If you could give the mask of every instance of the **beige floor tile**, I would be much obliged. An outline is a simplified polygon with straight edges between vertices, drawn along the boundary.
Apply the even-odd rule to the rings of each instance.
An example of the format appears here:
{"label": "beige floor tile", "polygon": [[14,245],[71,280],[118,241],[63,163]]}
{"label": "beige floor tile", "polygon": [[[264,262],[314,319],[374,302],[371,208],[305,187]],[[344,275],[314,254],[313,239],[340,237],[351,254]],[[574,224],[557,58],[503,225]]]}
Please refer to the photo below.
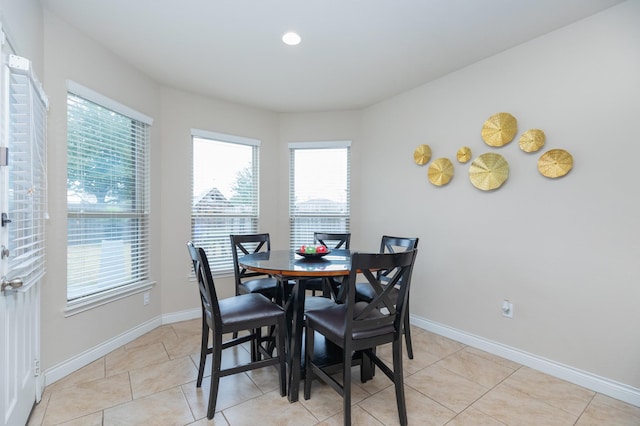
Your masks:
{"label": "beige floor tile", "polygon": [[364,383],[359,381],[359,370],[354,369],[352,372],[353,377],[355,377],[358,385],[371,395],[381,391],[389,387],[389,386],[393,386],[393,382],[383,373],[376,369],[376,373],[373,378]]}
{"label": "beige floor tile", "polygon": [[184,357],[173,360],[171,360],[130,371],[131,383],[131,387],[134,399],[139,398],[158,392],[179,386],[190,382],[196,380],[197,376],[197,368],[189,357]]}
{"label": "beige floor tile", "polygon": [[[246,374],[242,373],[221,378],[219,385],[218,397],[216,404],[216,412],[217,412],[263,395],[259,388],[250,380]],[[197,389],[195,381],[189,383],[182,386],[183,391],[196,419],[206,417],[208,403],[210,384],[210,377],[203,378],[202,387]],[[275,393],[279,395],[279,390]]]}
{"label": "beige floor tile", "polygon": [[[281,397],[278,392],[274,391],[232,407],[223,411],[225,417],[231,425],[236,426],[241,425],[252,426],[256,425],[267,426],[298,426],[315,425],[318,421],[300,402],[290,403],[286,397]],[[264,408],[269,406],[269,410]]]}
{"label": "beige floor tile", "polygon": [[[311,399],[305,402],[302,387],[299,401],[292,404],[279,395],[277,369],[271,367],[221,378],[215,418],[206,420],[210,378],[210,356],[208,356],[202,388],[195,387],[199,359],[201,323],[198,319],[160,327],[45,388],[41,402],[33,410],[27,426],[54,425],[69,426],[159,424],[159,419],[166,419],[166,424],[185,425],[297,425],[342,425],[342,398],[327,385],[314,381]],[[491,426],[543,425],[608,426],[640,426],[640,407],[636,407],[549,376],[500,357],[465,345],[412,326],[415,359],[409,361],[403,341],[405,391],[410,425]],[[398,425],[398,415],[393,384],[378,368],[373,379],[363,384],[359,382],[359,366],[352,369],[353,384],[352,425]],[[223,351],[223,368],[250,361],[249,345]],[[385,362],[391,363],[391,347],[387,345],[377,351]]]}
{"label": "beige floor tile", "polygon": [[87,382],[99,379],[102,379],[106,377],[105,361],[105,357],[101,357],[101,358],[83,367],[47,387],[52,391],[75,385],[79,383]]}
{"label": "beige floor tile", "polygon": [[599,426],[603,425],[614,426],[636,426],[640,425],[640,407],[636,407],[603,395],[597,394],[576,423],[576,426]]}
{"label": "beige floor tile", "polygon": [[470,407],[464,411],[454,418],[451,422],[447,423],[447,426],[504,426],[504,424],[493,418],[472,407]]}
{"label": "beige floor tile", "polygon": [[119,425],[125,425],[130,426],[141,425],[167,426],[184,425],[193,422],[194,418],[191,412],[184,395],[179,387],[170,389],[111,408],[104,410],[104,426]]}
{"label": "beige floor tile", "polygon": [[52,392],[44,418],[43,425],[53,425],[78,418],[120,404],[130,401],[132,398],[128,372],[106,378],[78,384],[74,386]]}
{"label": "beige floor tile", "polygon": [[[221,369],[225,369],[251,362],[251,358],[250,353],[243,347],[237,346],[226,349],[222,352]],[[205,377],[210,375],[211,369],[212,356],[210,353],[206,358],[204,373]],[[189,355],[197,369],[199,365],[200,359],[200,350],[198,347],[198,352]]]}
{"label": "beige floor tile", "polygon": [[247,372],[248,377],[257,385],[261,392],[266,393],[271,391],[278,390],[279,392],[279,366],[272,366],[270,367],[261,368]]}
{"label": "beige floor tile", "polygon": [[489,390],[489,388],[483,386],[438,365],[432,365],[409,377],[405,380],[405,384],[413,388],[455,412],[460,413]]}
{"label": "beige floor tile", "polygon": [[580,415],[595,395],[595,392],[565,381],[537,371],[527,367],[522,367],[503,382],[507,385],[517,389],[520,391],[542,400],[553,406],[564,410],[576,415]]}
{"label": "beige floor tile", "polygon": [[195,335],[200,337],[202,330],[202,322],[200,318],[190,320],[174,323],[170,325],[174,330],[178,337],[191,336]]}
{"label": "beige floor tile", "polygon": [[[409,425],[442,426],[457,414],[424,395],[410,387],[406,385],[405,390],[405,398],[407,409],[408,421]],[[364,400],[358,404],[361,407],[382,423],[386,425],[399,425],[399,419],[394,387],[390,387]]]}
{"label": "beige floor tile", "polygon": [[439,361],[436,365],[443,367],[485,387],[490,388],[496,385],[513,373],[512,369],[498,364],[483,357],[478,356],[465,350],[461,350]]}
{"label": "beige floor tile", "polygon": [[163,342],[166,349],[166,351],[171,359],[179,358],[193,354],[200,354],[201,342],[201,338],[200,334],[194,335],[183,334],[185,335],[178,335],[178,339],[168,340]]}
{"label": "beige floor tile", "polygon": [[[383,426],[383,423],[382,423],[376,419],[370,414],[357,405],[352,407],[351,418],[351,422],[352,426]],[[316,426],[343,426],[344,424],[343,412],[342,411],[329,418],[317,424]]]}
{"label": "beige floor tile", "polygon": [[103,426],[103,411],[94,413],[66,422],[58,424],[57,426]]}
{"label": "beige floor tile", "polygon": [[[304,386],[300,387],[299,400],[306,409],[318,419],[323,420],[328,418],[343,410],[343,399],[335,390],[325,383],[315,379],[312,384],[310,399],[304,400]],[[351,397],[351,406],[366,398],[371,395],[358,385],[360,384],[352,382]]]}
{"label": "beige floor tile", "polygon": [[175,331],[171,325],[165,325],[157,328],[139,337],[123,347],[128,350],[138,347],[149,345],[155,343],[161,343],[167,341],[176,340],[178,336]]}
{"label": "beige floor tile", "polygon": [[212,420],[209,420],[205,417],[187,425],[188,426],[229,426],[229,424],[226,420],[221,412],[217,412]]}
{"label": "beige floor tile", "polygon": [[106,371],[106,375],[110,376],[156,364],[167,361],[169,357],[162,343],[154,343],[149,345],[137,347],[127,350],[122,347],[110,353],[105,357]]}
{"label": "beige floor tile", "polygon": [[496,355],[468,346],[464,348],[464,351],[468,352],[487,359],[505,367],[509,368],[514,371],[521,367],[522,365],[518,363]]}
{"label": "beige floor tile", "polygon": [[500,384],[484,396],[479,400],[473,404],[473,407],[490,416],[510,426],[528,425],[535,426],[545,425],[546,426],[567,426],[574,425],[577,419],[577,416],[552,406],[543,401],[532,397],[516,389],[503,384]]}
{"label": "beige floor tile", "polygon": [[[430,352],[426,351],[426,336],[416,336],[411,340],[413,341],[414,359],[410,359],[408,356],[404,346],[402,347],[403,359],[403,368],[404,376],[407,376],[416,372],[440,360],[441,357]],[[392,344],[387,344],[378,348],[376,354],[391,368],[393,364]]]}
{"label": "beige floor tile", "polygon": [[431,332],[425,331],[424,332],[417,334],[415,338],[412,337],[412,342],[414,346],[414,354],[417,354],[416,345],[420,346],[421,350],[434,355],[440,359],[445,357],[465,348],[466,346],[463,344]]}

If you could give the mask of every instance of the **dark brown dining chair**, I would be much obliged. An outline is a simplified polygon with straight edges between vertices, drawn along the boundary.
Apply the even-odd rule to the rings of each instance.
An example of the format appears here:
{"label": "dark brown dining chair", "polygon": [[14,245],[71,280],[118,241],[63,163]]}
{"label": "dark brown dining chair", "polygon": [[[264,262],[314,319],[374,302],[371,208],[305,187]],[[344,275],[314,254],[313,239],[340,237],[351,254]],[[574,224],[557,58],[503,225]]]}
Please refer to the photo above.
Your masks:
{"label": "dark brown dining chair", "polygon": [[[314,232],[314,240],[315,244],[321,244],[331,250],[342,249],[349,249],[351,233],[340,233]],[[336,278],[313,278],[305,281],[306,289],[311,291],[313,296],[315,296],[317,292],[322,292],[323,297],[331,297],[335,298],[337,294],[337,289],[340,283],[336,282]]]}
{"label": "dark brown dining chair", "polygon": [[[380,253],[395,253],[401,251],[408,251],[417,249],[419,240],[417,237],[397,237],[384,235],[381,239]],[[412,346],[409,311],[409,295],[407,294],[407,303],[406,315],[404,319],[404,331],[408,358],[413,360],[414,356]],[[375,297],[375,293],[369,283],[362,282],[356,284],[356,299],[359,301],[370,301]],[[383,283],[386,283],[390,280],[382,273],[380,273],[380,278]],[[392,299],[397,298],[397,289],[391,291],[391,295]]]}
{"label": "dark brown dining chair", "polygon": [[276,300],[278,293],[278,283],[277,279],[266,274],[247,270],[239,265],[238,260],[240,256],[262,252],[269,252],[271,249],[269,233],[260,233],[258,234],[233,234],[229,236],[231,242],[234,268],[235,286],[236,295],[252,293],[258,293],[262,294],[271,300]]}
{"label": "dark brown dining chair", "polygon": [[[278,366],[281,397],[286,395],[286,372],[285,339],[286,327],[284,310],[261,294],[257,293],[240,295],[219,300],[216,291],[205,250],[200,247],[195,247],[191,241],[187,245],[198,281],[202,312],[202,333],[200,359],[196,386],[201,388],[207,354],[212,354],[211,379],[207,418],[212,419],[215,413],[220,378],[234,374],[273,365]],[[247,342],[251,342],[252,352],[257,351],[257,356],[252,355],[252,362],[221,370],[221,362],[223,350]],[[259,344],[263,327],[273,327],[275,332],[277,356],[273,356]],[[236,333],[247,330],[250,334],[222,342],[223,334]],[[208,346],[210,332],[213,334],[212,347]]]}
{"label": "dark brown dining chair", "polygon": [[[402,331],[413,266],[417,250],[398,253],[353,253],[349,279],[345,283],[346,298],[345,303],[318,310],[310,310],[306,312],[306,341],[304,398],[310,399],[312,381],[316,376],[329,385],[343,397],[344,425],[351,425],[351,378],[352,354],[359,351],[363,358],[361,369],[368,362],[372,362],[394,383],[400,424],[407,425],[407,417],[404,393],[402,347]],[[319,333],[343,350],[341,383],[333,377],[334,370],[326,369],[314,361],[314,349],[315,333]],[[354,283],[358,274],[362,274],[375,292],[375,297],[369,302],[357,301]],[[375,354],[375,347],[392,342],[393,364],[391,369]],[[390,293],[394,289],[398,289],[397,300],[391,300]],[[388,283],[381,282],[379,271],[383,271]]]}

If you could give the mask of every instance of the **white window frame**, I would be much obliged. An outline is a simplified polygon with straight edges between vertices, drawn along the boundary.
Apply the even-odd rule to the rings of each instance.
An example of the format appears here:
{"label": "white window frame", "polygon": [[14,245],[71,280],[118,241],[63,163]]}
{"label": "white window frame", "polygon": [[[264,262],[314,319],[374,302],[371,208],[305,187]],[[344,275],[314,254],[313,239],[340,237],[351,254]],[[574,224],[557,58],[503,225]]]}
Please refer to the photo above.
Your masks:
{"label": "white window frame", "polygon": [[[313,243],[313,232],[350,233],[350,199],[351,141],[319,141],[317,142],[292,142],[288,144],[289,150],[289,229],[290,233],[289,244],[291,249],[295,249],[304,244]],[[330,205],[312,209],[302,210],[296,203],[296,175],[295,152],[301,150],[324,150],[326,149],[346,149],[346,182],[344,182],[345,204],[342,209],[338,208],[333,211]],[[326,176],[334,171],[332,164],[316,164],[316,168],[307,171],[321,180]],[[305,221],[310,223],[300,225]],[[319,223],[314,226],[313,221]]]}
{"label": "white window frame", "polygon": [[[115,219],[129,218],[139,221],[140,227],[133,241],[137,253],[131,266],[132,270],[131,277],[122,282],[113,281],[97,285],[92,292],[68,300],[64,315],[68,316],[150,289],[154,284],[150,277],[149,241],[150,227],[150,128],[153,123],[153,119],[131,108],[70,80],[67,83],[67,99],[72,95],[83,99],[127,118],[131,120],[142,134],[135,142],[137,151],[135,181],[135,206],[132,211],[111,213],[107,211],[86,212],[68,203],[68,221],[81,221],[107,217]],[[115,266],[115,255],[106,261]],[[68,267],[79,267],[76,263],[70,264],[67,258]],[[73,285],[68,276],[68,286]],[[84,235],[81,233],[75,233],[72,235]]]}
{"label": "white window frame", "polygon": [[[201,167],[196,170],[195,155],[193,153],[192,186],[191,236],[194,245],[203,247],[207,254],[213,276],[233,276],[233,263],[232,250],[229,235],[234,234],[242,234],[257,233],[259,228],[259,149],[262,141],[256,139],[197,129],[191,129],[192,143],[192,152],[195,151],[195,144],[228,144],[232,149],[234,145],[250,148],[251,164],[251,174],[254,178],[245,189],[247,192],[240,195],[248,200],[244,208],[234,208],[232,204],[227,211],[221,211],[212,194],[213,190],[217,197],[223,196],[225,204],[227,200],[225,195],[215,186],[204,188],[195,188],[204,177],[195,175]],[[226,173],[222,170],[214,170],[214,182],[223,178],[215,176],[217,172]],[[226,163],[232,163],[232,157]],[[193,267],[189,276],[193,276]]]}

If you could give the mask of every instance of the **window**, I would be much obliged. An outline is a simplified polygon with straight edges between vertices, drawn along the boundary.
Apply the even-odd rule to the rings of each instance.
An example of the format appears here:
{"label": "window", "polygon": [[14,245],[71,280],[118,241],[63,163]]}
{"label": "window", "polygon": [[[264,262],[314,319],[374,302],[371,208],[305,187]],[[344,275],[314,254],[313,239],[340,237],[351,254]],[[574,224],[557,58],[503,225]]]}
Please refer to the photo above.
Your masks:
{"label": "window", "polygon": [[8,134],[9,158],[8,179],[9,183],[8,214],[12,222],[8,229],[8,238],[11,243],[11,254],[8,260],[8,269],[12,274],[11,278],[18,277],[22,278],[24,288],[36,283],[45,273],[45,225],[47,202],[46,167],[46,119],[47,99],[35,77],[31,72],[31,63],[26,59],[9,54],[8,105]]}
{"label": "window", "polygon": [[68,82],[67,107],[68,166],[67,175],[68,240],[67,247],[67,297],[69,306],[101,299],[107,299],[137,290],[149,284],[149,130],[152,120],[142,114],[72,82]]}
{"label": "window", "polygon": [[192,129],[193,155],[192,220],[192,240],[196,246],[204,247],[207,254],[213,274],[230,273],[233,269],[233,261],[229,234],[239,234],[256,233],[258,229],[258,178],[259,174],[258,153],[260,141],[252,139]]}
{"label": "window", "polygon": [[343,233],[350,232],[350,141],[337,142],[290,143],[290,193],[289,197],[290,225],[290,246],[293,250],[303,244],[308,244],[313,241],[313,235],[315,231],[322,232]]}

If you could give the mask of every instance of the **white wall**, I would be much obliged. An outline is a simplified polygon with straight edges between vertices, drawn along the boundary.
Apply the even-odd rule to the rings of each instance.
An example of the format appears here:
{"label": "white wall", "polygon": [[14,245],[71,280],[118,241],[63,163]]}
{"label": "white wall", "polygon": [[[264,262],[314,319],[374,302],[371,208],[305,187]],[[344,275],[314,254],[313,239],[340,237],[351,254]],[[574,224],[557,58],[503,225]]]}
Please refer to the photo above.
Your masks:
{"label": "white wall", "polygon": [[[637,170],[640,148],[637,137],[640,102],[640,1],[631,1],[532,41],[365,110],[363,129],[367,148],[361,150],[362,207],[365,212],[353,221],[372,244],[383,232],[420,236],[420,248],[415,269],[411,311],[416,316],[625,384],[640,388],[640,340],[637,327],[640,322],[640,271],[637,265],[640,254],[640,205]],[[510,164],[510,176],[502,188],[485,193],[470,185],[467,166],[456,162],[456,149],[466,145],[472,148],[474,158],[483,152],[499,152]],[[480,137],[481,126],[488,117],[504,110],[518,118],[519,132],[514,143],[498,149],[489,148]],[[427,181],[427,168],[414,165],[412,153],[423,142],[432,146],[433,158],[447,157],[455,163],[455,176],[449,185],[437,188]],[[536,162],[541,153],[552,148],[564,148],[574,156],[575,168],[564,178],[553,180],[539,175]],[[528,155],[519,149],[517,139],[524,130],[538,127],[546,132],[547,142],[542,151]],[[501,300],[508,299],[514,304],[514,319],[501,317]],[[397,202],[398,207],[385,212],[380,206],[380,199]]]}
{"label": "white wall", "polygon": [[163,281],[160,273],[161,257],[161,216],[157,214],[151,216],[151,276],[158,283],[151,293],[151,303],[144,307],[140,293],[73,316],[65,317],[64,312],[66,305],[66,233],[67,227],[66,194],[66,80],[70,79],[155,119],[151,132],[151,212],[160,212],[162,193],[160,185],[162,149],[162,136],[160,132],[160,104],[159,87],[139,72],[123,62],[112,53],[102,48],[45,10],[44,17],[45,49],[44,58],[45,67],[44,86],[50,102],[48,119],[49,221],[47,231],[47,273],[42,291],[42,354],[41,365],[45,371],[158,317],[161,313],[160,296]]}

